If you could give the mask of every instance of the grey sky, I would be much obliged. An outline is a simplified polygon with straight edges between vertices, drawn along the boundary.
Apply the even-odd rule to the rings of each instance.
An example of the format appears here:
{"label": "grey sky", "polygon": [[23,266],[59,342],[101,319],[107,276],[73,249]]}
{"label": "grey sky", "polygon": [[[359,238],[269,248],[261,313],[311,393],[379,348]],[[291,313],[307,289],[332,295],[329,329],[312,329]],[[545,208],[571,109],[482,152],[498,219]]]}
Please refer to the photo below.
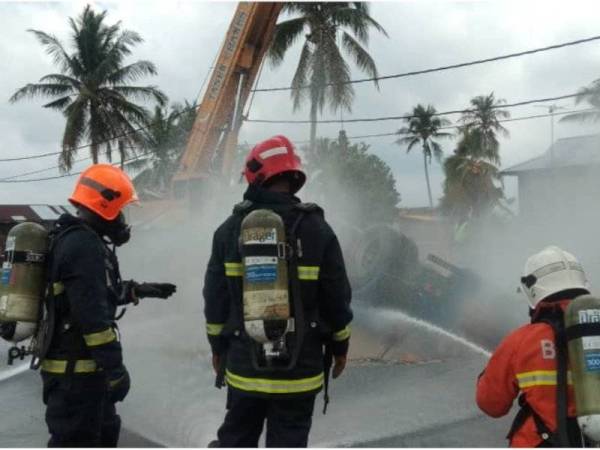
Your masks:
{"label": "grey sky", "polygon": [[[58,151],[64,123],[59,113],[41,108],[42,100],[27,100],[11,106],[7,99],[19,87],[57,69],[27,28],[42,29],[68,42],[67,18],[77,16],[86,3],[108,10],[108,22],[122,21],[124,27],[139,32],[146,41],[135,49],[133,59],[151,59],[158,65],[159,75],[142,83],[158,85],[173,101],[196,100],[202,82],[219,47],[236,4],[232,2],[166,1],[138,1],[98,2],[73,1],[69,2],[0,2],[0,27],[3,31],[0,43],[0,59],[3,63],[0,79],[0,158]],[[417,1],[373,3],[371,13],[387,30],[389,39],[373,33],[369,47],[382,75],[450,64],[564,42],[600,34],[597,24],[600,3],[595,1]],[[600,41],[516,59],[415,77],[381,82],[379,92],[370,84],[357,85],[353,112],[344,118],[407,114],[417,103],[431,103],[439,110],[466,108],[471,97],[492,92],[510,102],[572,93],[600,76]],[[425,205],[427,200],[421,156],[417,149],[409,154],[393,144],[393,137],[364,140],[393,167],[402,200],[401,206]],[[506,124],[512,136],[501,141],[501,158],[505,167],[541,153],[550,143],[548,118]],[[74,178],[61,180],[1,186],[0,202],[62,203],[70,191]],[[251,118],[308,118],[307,110],[292,115],[289,93],[257,93],[250,114]],[[251,143],[274,134],[285,134],[293,139],[304,140],[308,135],[308,125],[269,125],[247,123],[239,139]],[[291,79],[300,46],[288,55],[285,65],[276,69],[266,66],[260,81],[260,87],[288,85]],[[56,165],[56,157],[17,163],[0,163],[0,177]],[[395,131],[403,124],[397,122],[346,124],[349,136]],[[594,126],[568,125],[556,121],[556,138],[594,132]],[[431,169],[434,198],[440,198],[443,175],[436,161]],[[543,109],[529,106],[510,109],[513,117],[544,113]],[[321,125],[319,135],[337,136],[339,125]],[[455,141],[443,142],[446,155],[451,153]],[[515,186],[511,182],[507,186],[509,195],[515,195]],[[53,176],[58,171],[49,171],[36,176]],[[573,101],[561,101],[560,105],[572,107]],[[85,163],[75,165],[75,170],[85,167]],[[78,157],[88,156],[83,149]],[[327,110],[323,117],[332,118]],[[356,69],[354,77],[362,76]]]}

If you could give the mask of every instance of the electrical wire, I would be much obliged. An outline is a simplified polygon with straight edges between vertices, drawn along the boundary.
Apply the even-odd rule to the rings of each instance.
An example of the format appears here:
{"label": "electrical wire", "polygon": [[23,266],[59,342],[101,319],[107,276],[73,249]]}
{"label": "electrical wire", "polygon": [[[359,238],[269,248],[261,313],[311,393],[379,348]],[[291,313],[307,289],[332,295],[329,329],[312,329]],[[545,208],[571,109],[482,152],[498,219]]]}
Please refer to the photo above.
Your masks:
{"label": "electrical wire", "polygon": [[[346,81],[338,84],[353,84],[407,77],[454,69],[476,65],[538,53],[586,43],[600,40],[600,36],[593,36],[591,37],[562,43],[503,55],[482,59],[433,68],[413,71],[383,76],[358,79]],[[273,88],[263,88],[254,90],[257,92],[272,92],[293,90],[295,88],[289,87],[277,87]],[[298,89],[310,88],[310,84],[299,88]],[[330,86],[339,83],[329,83],[325,86]]]}
{"label": "electrical wire", "polygon": [[[20,176],[24,176],[27,174],[22,174],[6,178],[0,179],[0,183],[20,183],[35,182],[53,180],[75,176],[84,172],[82,171],[75,172],[54,176],[30,179],[12,179]],[[151,154],[151,151],[146,153],[142,154],[135,157],[124,160],[123,162],[111,163],[111,165],[115,166],[132,162]],[[76,162],[84,161],[86,159],[91,159],[91,157],[83,159]],[[43,170],[51,170],[57,167],[53,167]],[[37,171],[38,174],[42,171]]]}
{"label": "electrical wire", "polygon": [[[32,179],[20,180],[13,179],[58,168],[58,165],[48,168],[0,179],[0,183],[20,183],[42,181],[51,180],[73,176],[80,174],[82,172],[78,172],[56,176]],[[566,111],[550,114],[542,114],[525,116],[499,120],[500,123],[521,121],[569,114],[574,113],[579,113],[597,111],[595,108],[586,108],[588,109]],[[397,132],[388,132],[386,133],[369,134],[363,135],[349,136],[346,138],[350,140],[397,136]],[[131,162],[151,154],[151,152],[149,152],[124,161],[124,163]],[[292,140],[297,144],[306,144],[310,142],[309,140]],[[453,126],[442,127],[439,129],[455,129],[460,127],[460,125],[451,125]],[[75,163],[91,159],[91,156],[75,161]],[[116,165],[121,163],[113,163]]]}
{"label": "electrical wire", "polygon": [[[515,122],[548,117],[576,113],[581,113],[597,111],[595,108],[587,108],[587,109],[564,111],[559,113],[531,115],[499,120],[500,123],[511,122]],[[394,136],[398,136],[397,130],[396,132],[391,132],[371,134],[352,136],[348,136],[347,139],[352,140]],[[439,130],[456,129],[461,127],[461,125],[452,125],[450,126],[440,127]],[[310,140],[292,140],[296,144],[306,144],[310,143]],[[334,137],[329,139],[338,139]]]}
{"label": "electrical wire", "polygon": [[[413,115],[402,115],[400,116],[388,116],[369,118],[345,119],[344,120],[336,119],[317,120],[316,123],[325,124],[341,123],[374,122],[396,120],[407,120],[417,117]],[[507,104],[499,104],[491,106],[492,109],[517,107],[537,103],[567,99],[578,96],[580,94],[570,94],[568,95],[528,100]],[[246,122],[263,123],[286,124],[308,124],[313,123],[309,120],[283,120],[261,119],[247,119]],[[477,111],[472,109],[464,109],[460,110],[452,110],[441,112],[437,112],[432,116],[441,116],[457,114],[462,114]]]}

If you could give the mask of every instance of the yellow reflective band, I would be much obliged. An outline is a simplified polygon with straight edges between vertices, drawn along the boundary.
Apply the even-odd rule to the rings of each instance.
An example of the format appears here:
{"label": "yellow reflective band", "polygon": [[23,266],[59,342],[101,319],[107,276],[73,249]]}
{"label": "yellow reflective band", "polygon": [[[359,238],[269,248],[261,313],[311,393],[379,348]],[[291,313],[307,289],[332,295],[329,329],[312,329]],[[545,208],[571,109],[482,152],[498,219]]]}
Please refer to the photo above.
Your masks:
{"label": "yellow reflective band", "polygon": [[334,333],[333,336],[333,340],[336,341],[342,341],[348,339],[351,335],[351,331],[349,326],[346,326],[345,328],[341,330]]}
{"label": "yellow reflective band", "polygon": [[311,281],[317,281],[319,278],[320,266],[298,266],[298,277],[300,280]]}
{"label": "yellow reflective band", "polygon": [[224,326],[224,324],[207,323],[206,326],[206,330],[208,335],[211,336],[216,336],[220,334]]}
{"label": "yellow reflective band", "polygon": [[[534,371],[519,373],[516,375],[520,389],[537,386],[557,386],[557,374],[556,370],[537,370],[539,371]],[[571,371],[567,371],[567,383],[572,386],[572,378]]]}
{"label": "yellow reflective band", "polygon": [[[49,373],[60,374],[64,374],[67,369],[67,360],[57,360],[47,359],[42,361],[41,366],[41,370]],[[93,360],[76,360],[73,371],[76,373],[91,373],[97,371],[97,363]]]}
{"label": "yellow reflective band", "polygon": [[316,376],[308,378],[292,380],[274,380],[267,379],[242,377],[234,374],[227,370],[226,373],[226,379],[228,384],[233,387],[248,392],[256,392],[272,394],[284,394],[308,392],[316,390],[322,387],[324,380],[323,372]]}
{"label": "yellow reflective band", "polygon": [[56,296],[62,294],[65,290],[64,284],[61,282],[57,282],[53,283],[53,294]]}
{"label": "yellow reflective band", "polygon": [[225,275],[231,277],[239,277],[243,276],[243,267],[242,263],[232,262],[226,262],[225,264],[224,262],[225,270]]}
{"label": "yellow reflective band", "polygon": [[87,346],[92,347],[106,344],[115,341],[117,338],[116,334],[112,328],[107,328],[107,329],[99,332],[83,335],[85,341]]}

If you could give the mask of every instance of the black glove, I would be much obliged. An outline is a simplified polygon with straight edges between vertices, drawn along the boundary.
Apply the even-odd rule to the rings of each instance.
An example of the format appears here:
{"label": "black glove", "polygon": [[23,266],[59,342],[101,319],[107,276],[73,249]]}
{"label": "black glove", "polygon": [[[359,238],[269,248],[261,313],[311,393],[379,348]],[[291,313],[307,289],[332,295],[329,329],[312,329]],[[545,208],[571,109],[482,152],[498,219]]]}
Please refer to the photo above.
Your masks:
{"label": "black glove", "polygon": [[130,377],[126,367],[122,365],[117,368],[107,372],[107,379],[109,398],[111,402],[115,403],[124,400],[128,393],[130,388]]}
{"label": "black glove", "polygon": [[134,283],[133,288],[133,293],[134,297],[141,298],[152,297],[157,298],[161,298],[165,299],[173,295],[176,291],[176,285],[168,283]]}

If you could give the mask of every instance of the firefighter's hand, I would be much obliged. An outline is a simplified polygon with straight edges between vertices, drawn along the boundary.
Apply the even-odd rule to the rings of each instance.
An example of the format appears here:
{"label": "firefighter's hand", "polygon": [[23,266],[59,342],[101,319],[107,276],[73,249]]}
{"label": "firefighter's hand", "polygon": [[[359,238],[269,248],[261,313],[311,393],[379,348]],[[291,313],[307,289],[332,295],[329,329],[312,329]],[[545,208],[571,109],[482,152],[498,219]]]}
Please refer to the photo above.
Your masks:
{"label": "firefighter's hand", "polygon": [[133,294],[134,298],[144,298],[149,297],[166,299],[175,293],[177,289],[175,284],[168,283],[136,283],[133,288]]}
{"label": "firefighter's hand", "polygon": [[219,371],[221,362],[221,356],[219,355],[213,354],[212,357],[212,365],[216,375],[217,373],[218,375]]}
{"label": "firefighter's hand", "polygon": [[108,392],[110,401],[114,403],[124,400],[128,393],[130,388],[130,383],[131,383],[129,374],[125,366],[121,365],[121,366],[108,372],[107,373]]}
{"label": "firefighter's hand", "polygon": [[346,356],[334,356],[334,365],[332,373],[333,380],[339,377],[345,369],[347,360]]}

